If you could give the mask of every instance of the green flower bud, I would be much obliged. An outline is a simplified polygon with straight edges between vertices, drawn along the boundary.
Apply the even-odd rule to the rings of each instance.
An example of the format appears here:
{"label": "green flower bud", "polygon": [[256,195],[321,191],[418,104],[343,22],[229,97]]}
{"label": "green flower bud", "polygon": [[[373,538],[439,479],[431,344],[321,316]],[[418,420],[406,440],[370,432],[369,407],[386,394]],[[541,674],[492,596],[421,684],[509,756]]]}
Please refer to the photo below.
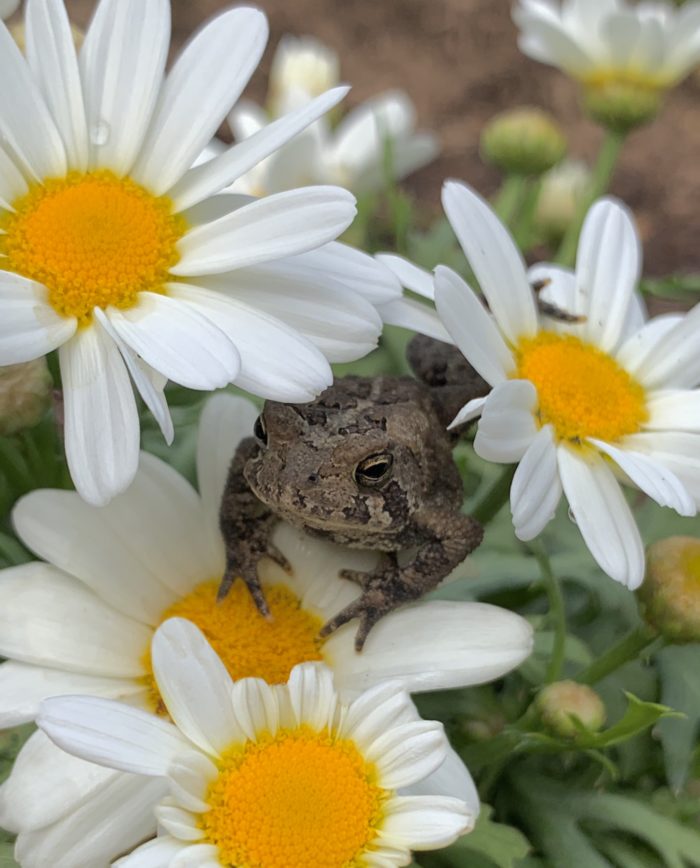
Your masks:
{"label": "green flower bud", "polygon": [[669,640],[680,643],[700,641],[700,539],[692,537],[674,536],[656,542],[647,549],[647,564],[645,581],[637,592],[645,620]]}
{"label": "green flower bud", "polygon": [[5,436],[36,425],[49,406],[52,381],[45,359],[41,358],[25,363],[0,367],[0,435]]}
{"label": "green flower bud", "polygon": [[483,158],[492,163],[506,174],[527,175],[538,176],[550,169],[562,159],[567,149],[566,139],[555,119],[545,112],[537,108],[525,107],[501,113],[491,120],[482,133],[480,147]]}
{"label": "green flower bud", "polygon": [[587,165],[580,160],[566,159],[543,175],[541,189],[534,217],[535,223],[545,236],[554,243],[558,243],[564,235],[575,216],[579,205],[586,193],[591,181],[591,172]]}
{"label": "green flower bud", "polygon": [[650,122],[658,114],[664,90],[653,86],[617,79],[611,79],[600,83],[584,85],[583,103],[585,109],[592,119],[607,128],[625,134],[634,128]]}
{"label": "green flower bud", "polygon": [[534,704],[543,723],[553,734],[567,738],[575,738],[581,732],[573,717],[577,719],[586,729],[595,732],[602,728],[606,718],[606,710],[601,698],[591,687],[568,680],[548,684],[540,691]]}

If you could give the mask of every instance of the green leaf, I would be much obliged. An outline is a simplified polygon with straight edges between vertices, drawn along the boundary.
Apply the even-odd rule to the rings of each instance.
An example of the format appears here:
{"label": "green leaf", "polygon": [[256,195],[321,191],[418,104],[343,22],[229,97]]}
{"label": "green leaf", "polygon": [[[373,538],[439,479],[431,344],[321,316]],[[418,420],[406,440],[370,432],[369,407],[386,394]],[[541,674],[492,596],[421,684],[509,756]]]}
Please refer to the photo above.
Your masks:
{"label": "green leaf", "polygon": [[660,651],[655,657],[661,676],[661,697],[663,702],[684,713],[683,717],[661,721],[657,729],[663,748],[666,773],[670,787],[677,792],[682,789],[687,779],[700,728],[700,643],[682,646],[670,646]]}
{"label": "green leaf", "polygon": [[14,845],[10,843],[2,843],[0,846],[0,868],[20,868],[14,857]]}
{"label": "green leaf", "polygon": [[[474,857],[482,856],[499,868],[514,868],[516,861],[525,857],[531,849],[529,842],[517,828],[492,821],[493,808],[489,805],[482,804],[480,816],[474,829],[470,834],[459,839],[445,854],[470,854]],[[463,863],[468,866],[474,864],[471,858]]]}
{"label": "green leaf", "polygon": [[35,728],[33,724],[27,724],[8,730],[0,731],[0,784],[6,779],[10,772],[15,759],[20,750]]}

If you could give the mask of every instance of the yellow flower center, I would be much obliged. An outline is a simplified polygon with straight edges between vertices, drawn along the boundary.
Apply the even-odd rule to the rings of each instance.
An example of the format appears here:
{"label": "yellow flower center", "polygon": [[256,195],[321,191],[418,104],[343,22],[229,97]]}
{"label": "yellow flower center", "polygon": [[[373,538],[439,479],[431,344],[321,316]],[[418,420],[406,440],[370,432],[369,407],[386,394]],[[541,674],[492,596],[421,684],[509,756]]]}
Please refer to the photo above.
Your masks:
{"label": "yellow flower center", "polygon": [[[320,660],[323,641],[319,636],[323,620],[301,607],[299,599],[283,584],[264,589],[273,620],[268,621],[259,614],[243,581],[237,581],[223,600],[217,602],[218,581],[206,581],[163,613],[161,623],[171,617],[186,618],[198,626],[223,662],[234,680],[246,677],[260,677],[269,684],[281,684],[287,681],[292,668],[299,663]],[[146,677],[154,709],[161,714],[165,712],[152,673]],[[151,673],[150,650],[143,656],[147,669]]]}
{"label": "yellow flower center", "polygon": [[558,439],[579,443],[590,437],[612,442],[638,431],[648,417],[643,388],[611,357],[594,346],[586,343],[574,336],[542,331],[534,337],[521,340],[516,349],[517,369],[513,378],[530,380],[536,388],[538,396],[538,423],[553,425]]}
{"label": "yellow flower center", "polygon": [[61,316],[76,317],[83,325],[90,322],[93,308],[113,306],[124,309],[134,306],[140,291],[162,292],[171,267],[178,261],[177,243],[187,228],[185,219],[172,213],[172,202],[166,197],[156,197],[128,178],[119,178],[107,169],[84,174],[75,172],[64,178],[48,180],[11,204],[14,210],[0,219],[0,252],[7,256],[1,266],[47,286],[49,303]]}
{"label": "yellow flower center", "polygon": [[376,785],[376,771],[364,759],[353,742],[303,727],[264,737],[256,742],[232,748],[222,759],[220,775],[210,786],[206,799],[211,809],[202,815],[200,823],[209,840],[219,848],[219,858],[222,863],[240,868],[352,868],[366,863],[359,860],[374,838],[383,815],[382,806],[389,793]]}

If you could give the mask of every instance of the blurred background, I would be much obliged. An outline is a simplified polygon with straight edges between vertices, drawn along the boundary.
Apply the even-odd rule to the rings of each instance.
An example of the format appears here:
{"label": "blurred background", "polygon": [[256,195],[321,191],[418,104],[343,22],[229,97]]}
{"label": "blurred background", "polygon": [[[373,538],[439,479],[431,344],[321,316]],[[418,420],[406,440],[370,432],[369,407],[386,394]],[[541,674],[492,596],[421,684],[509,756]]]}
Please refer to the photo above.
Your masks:
{"label": "blurred background", "polygon": [[[345,0],[339,3],[322,0],[257,0],[270,19],[271,39],[263,61],[246,94],[262,102],[271,59],[281,34],[314,35],[339,52],[343,79],[354,86],[347,102],[350,107],[387,88],[404,88],[416,104],[420,128],[435,131],[442,143],[442,157],[409,178],[404,184],[415,197],[427,224],[438,214],[441,182],[449,176],[462,178],[489,196],[499,186],[499,175],[478,158],[479,134],[485,122],[501,109],[527,104],[544,106],[558,118],[568,134],[571,154],[592,161],[602,133],[579,110],[575,85],[559,72],[526,59],[518,51],[509,0]],[[663,111],[653,124],[631,135],[613,180],[612,189],[635,210],[644,242],[647,275],[700,271],[700,71],[670,93]],[[208,17],[231,5],[230,0],[172,0],[174,52]],[[72,18],[81,27],[88,23],[94,0],[65,0]]]}

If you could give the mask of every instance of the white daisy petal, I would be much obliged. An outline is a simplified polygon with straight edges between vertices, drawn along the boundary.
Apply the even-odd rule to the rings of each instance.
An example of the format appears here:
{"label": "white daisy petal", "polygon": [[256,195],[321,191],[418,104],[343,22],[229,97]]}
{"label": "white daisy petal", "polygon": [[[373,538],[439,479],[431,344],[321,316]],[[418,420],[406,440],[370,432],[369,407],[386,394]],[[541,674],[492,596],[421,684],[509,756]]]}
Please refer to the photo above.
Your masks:
{"label": "white daisy petal", "polygon": [[114,862],[114,868],[169,868],[174,857],[186,846],[178,840],[163,835],[138,847],[128,855]]}
{"label": "white daisy petal", "polygon": [[347,290],[345,286],[329,277],[311,275],[306,279],[287,274],[285,268],[275,263],[240,269],[219,279],[209,278],[206,286],[222,291],[233,298],[278,318],[318,347],[328,360],[334,362],[351,361],[369,352],[376,346],[381,330],[382,322],[376,308],[365,299]]}
{"label": "white daisy petal", "polygon": [[472,399],[461,409],[449,425],[448,430],[458,427],[480,416],[488,396],[480,398]]}
{"label": "white daisy petal", "polygon": [[250,100],[243,98],[234,106],[228,116],[227,121],[235,140],[240,142],[255,134],[269,123],[269,116],[266,110]]}
{"label": "white daisy petal", "polygon": [[187,847],[174,856],[169,863],[168,868],[222,868],[222,864],[219,857],[219,851],[216,846],[209,844],[196,844]]}
{"label": "white daisy petal", "polygon": [[[145,674],[141,658],[150,640],[151,630],[111,609],[77,581],[46,564],[32,563],[2,571],[0,575],[0,597],[2,601],[0,612],[0,654],[26,663],[99,676],[123,678],[137,678]],[[81,624],[80,630],[67,630],[65,624]]]}
{"label": "white daisy petal", "polygon": [[204,831],[199,827],[193,814],[188,811],[170,804],[161,804],[155,808],[155,814],[160,828],[182,841],[201,841],[205,836]]}
{"label": "white daisy petal", "polygon": [[174,725],[153,715],[121,703],[92,697],[67,696],[46,699],[42,704],[36,724],[63,750],[90,761],[135,774],[151,776],[164,776],[176,755],[190,753],[192,746]]}
{"label": "white daisy petal", "polygon": [[280,711],[278,697],[274,689],[260,678],[244,678],[234,683],[232,691],[232,703],[238,727],[237,731],[242,732],[247,739],[254,741],[262,731],[274,735],[277,731],[280,721]]}
{"label": "white daisy petal", "polygon": [[433,276],[427,271],[417,266],[403,257],[393,254],[376,254],[375,258],[393,272],[404,287],[428,299],[434,300],[434,289]]}
{"label": "white daisy petal", "polygon": [[399,298],[383,304],[378,307],[382,320],[387,324],[401,327],[424,334],[446,343],[452,343],[451,337],[435,310],[430,306],[410,298]]}
{"label": "white daisy petal", "polygon": [[16,856],[25,868],[74,868],[78,866],[107,866],[118,854],[138,845],[140,841],[153,835],[156,829],[153,807],[165,793],[166,785],[161,779],[143,781],[141,777],[120,774],[114,775],[107,785],[73,812],[46,829],[20,834],[16,846]]}
{"label": "white daisy petal", "polygon": [[66,456],[73,480],[82,497],[93,505],[102,505],[129,485],[137,469],[139,446],[139,420],[133,392],[125,366],[117,348],[96,321],[92,327],[81,329],[59,351],[64,400]]}
{"label": "white daisy petal", "polygon": [[442,200],[445,211],[498,324],[508,340],[515,344],[520,338],[531,336],[536,332],[538,319],[533,294],[527,279],[525,264],[519,250],[506,228],[485,201],[466,185],[456,181],[447,181],[443,188]]}
{"label": "white daisy petal", "polygon": [[296,110],[267,125],[243,141],[203,165],[190,169],[169,193],[176,211],[181,211],[222,190],[282,146],[342,100],[349,91],[349,87],[345,86],[330,90]]}
{"label": "white daisy petal", "polygon": [[700,337],[700,304],[698,304],[660,338],[635,368],[634,374],[647,389],[655,389],[693,387],[700,383],[700,359],[697,348]]}
{"label": "white daisy petal", "polygon": [[537,431],[534,415],[537,402],[536,388],[527,380],[509,380],[496,386],[488,396],[483,406],[474,444],[475,450],[479,456],[487,460],[502,463],[510,463],[520,461],[536,437]]}
{"label": "white daisy petal", "polygon": [[553,518],[561,496],[562,490],[558,470],[554,433],[551,425],[546,425],[540,429],[522,458],[514,475],[510,493],[510,502],[516,536],[522,540],[530,540],[539,535],[549,521]]}
{"label": "white daisy petal", "polygon": [[93,315],[117,346],[133,381],[142,399],[155,418],[168,445],[172,443],[174,436],[174,428],[164,391],[166,380],[130,348],[121,338],[110,322],[106,314],[101,309],[95,308]]}
{"label": "white daisy petal", "polygon": [[375,258],[349,245],[333,241],[314,250],[282,260],[279,264],[289,275],[298,274],[301,278],[314,276],[316,280],[329,276],[342,283],[374,305],[385,303],[401,296],[401,285],[392,271]]}
{"label": "white daisy petal", "polygon": [[445,796],[440,797],[432,795],[423,797],[417,796],[395,797],[387,804],[387,815],[381,829],[381,842],[396,846],[404,846],[412,850],[429,850],[447,846],[472,827],[474,821],[461,800]]}
{"label": "white daisy petal", "polygon": [[695,433],[677,432],[643,432],[625,438],[625,448],[640,452],[669,470],[678,477],[695,499],[696,504],[700,509],[700,435]]}
{"label": "white daisy petal", "polygon": [[98,794],[118,773],[70,755],[58,748],[41,730],[36,730],[28,739],[18,754],[9,776],[0,788],[0,826],[13,832],[37,830],[52,825]]}
{"label": "white daisy petal", "polygon": [[641,271],[641,248],[631,215],[621,203],[611,199],[602,199],[595,203],[586,216],[579,243],[576,274],[577,288],[576,303],[572,312],[586,317],[581,329],[581,336],[596,344],[604,351],[612,350],[620,339],[632,296]]}
{"label": "white daisy petal", "polygon": [[399,679],[404,688],[412,693],[482,683],[500,677],[521,663],[529,655],[532,645],[532,630],[528,623],[518,616],[503,609],[485,604],[430,601],[420,605],[404,608],[385,617],[372,629],[361,655],[353,654],[354,629],[337,631],[323,646],[324,659],[334,670],[337,683],[342,684],[345,691],[362,691],[383,679]]}
{"label": "white daisy petal", "polygon": [[435,272],[435,304],[441,319],[455,343],[470,363],[491,386],[506,380],[515,367],[513,355],[503,339],[495,323],[471,288],[453,270],[440,265]]}
{"label": "white daisy petal", "polygon": [[63,3],[43,0],[29,0],[26,4],[26,48],[27,62],[51,112],[64,144],[68,162],[74,170],[85,170],[88,159],[88,133],[80,74],[69,20]]}
{"label": "white daisy petal", "polygon": [[679,390],[654,391],[647,399],[647,411],[650,417],[644,424],[645,430],[670,430],[700,433],[700,390]]}
{"label": "white daisy petal", "polygon": [[184,756],[179,756],[174,759],[169,768],[168,773],[170,784],[170,792],[174,800],[185,809],[204,814],[208,809],[206,798],[209,785],[219,775],[219,769],[204,753],[192,752]]}
{"label": "white daisy petal", "polygon": [[291,704],[298,726],[307,725],[316,731],[321,731],[331,725],[335,715],[337,698],[333,685],[333,678],[331,670],[324,666],[313,664],[302,664],[293,668],[288,681],[288,690]]}
{"label": "white daisy petal", "polygon": [[647,357],[654,349],[659,341],[683,320],[683,314],[677,313],[670,313],[657,316],[641,325],[638,329],[628,335],[625,341],[616,354],[617,361],[631,373],[635,374],[638,369],[645,361]]}
{"label": "white daisy petal", "polygon": [[90,163],[92,167],[106,167],[121,175],[129,170],[138,156],[160,92],[170,39],[170,7],[167,0],[154,0],[145,4],[139,0],[103,0],[98,7],[85,39],[80,57],[90,144]]}
{"label": "white daisy petal", "polygon": [[223,663],[195,625],[183,618],[170,618],[156,631],[151,648],[153,669],[161,696],[173,720],[182,732],[203,751],[216,756],[230,744],[243,736],[237,726],[230,696],[233,683]]}
{"label": "white daisy petal", "polygon": [[258,9],[241,7],[225,12],[213,19],[195,36],[182,53],[169,74],[160,94],[150,126],[132,173],[133,177],[157,195],[165,193],[182,177],[211,138],[242,91],[260,60],[267,40],[268,28],[264,14]]}
{"label": "white daisy petal", "polygon": [[562,485],[576,522],[587,546],[600,566],[609,576],[633,590],[641,584],[644,574],[644,551],[642,542],[631,511],[616,479],[602,458],[592,451],[582,453],[561,445],[558,450],[558,462]]}
{"label": "white daisy petal", "polygon": [[69,340],[76,333],[77,321],[73,318],[60,317],[47,302],[47,291],[43,286],[18,275],[0,270],[0,303],[3,313],[0,323],[0,365],[4,366],[29,361],[51,352]]}
{"label": "white daisy petal", "polygon": [[13,210],[11,203],[16,199],[26,194],[29,188],[25,177],[6,152],[0,146],[0,207],[9,210]]}
{"label": "white daisy petal", "polygon": [[478,792],[474,782],[468,770],[459,756],[453,748],[449,746],[445,760],[432,774],[415,784],[400,791],[400,795],[423,795],[448,796],[462,800],[466,805],[471,817],[472,824],[480,813],[480,801]]}
{"label": "white daisy petal", "polygon": [[0,23],[0,80],[3,84],[0,90],[0,134],[5,150],[9,152],[26,175],[37,180],[48,177],[62,177],[67,168],[65,151],[62,140],[41,94],[31,75],[30,70],[21,52],[7,28]]}
{"label": "white daisy petal", "polygon": [[355,200],[352,194],[337,187],[319,186],[287,191],[255,201],[215,221],[194,228],[183,237],[177,246],[182,258],[170,269],[173,274],[187,276],[214,274],[308,251],[334,239],[350,225],[356,213]]}
{"label": "white daisy petal", "polygon": [[169,379],[188,388],[206,390],[225,386],[234,380],[240,369],[240,360],[237,350],[225,334],[196,310],[167,296],[149,292],[141,292],[138,306],[124,311],[111,307],[107,312],[111,324],[123,340],[152,367]]}
{"label": "white daisy petal", "polygon": [[415,720],[410,722],[403,723],[380,735],[370,744],[363,746],[363,754],[368,761],[376,764],[379,778],[384,788],[393,789],[409,786],[426,777],[437,769],[445,759],[448,744],[446,740],[442,724],[434,721]]}
{"label": "white daisy petal", "polygon": [[44,668],[9,660],[0,665],[0,728],[5,729],[32,721],[37,713],[40,702],[46,697],[65,694],[89,694],[115,699],[121,699],[143,691],[135,680],[114,678]]}
{"label": "white daisy petal", "polygon": [[516,17],[516,22],[523,32],[519,39],[518,44],[523,53],[539,61],[560,67],[574,75],[581,75],[591,68],[593,62],[584,45],[578,45],[572,37],[564,31],[558,22],[535,16],[529,13],[521,13]]}
{"label": "white daisy petal", "polygon": [[342,737],[351,739],[363,750],[374,742],[388,730],[402,724],[418,720],[417,711],[403,683],[398,680],[385,681],[380,678],[376,684],[370,685],[348,705],[339,728],[339,733]]}
{"label": "white daisy petal", "polygon": [[602,452],[610,457],[631,480],[640,489],[662,506],[669,507],[684,516],[693,516],[697,513],[693,499],[679,478],[667,468],[645,455],[625,449],[621,449],[591,437],[590,442]]}
{"label": "white daisy petal", "polygon": [[221,293],[183,284],[171,284],[171,296],[186,301],[207,317],[231,339],[240,354],[241,368],[235,384],[252,393],[273,400],[292,402],[308,402],[332,383],[332,374],[329,364],[320,351],[307,339],[278,319],[232,297],[226,297]]}

